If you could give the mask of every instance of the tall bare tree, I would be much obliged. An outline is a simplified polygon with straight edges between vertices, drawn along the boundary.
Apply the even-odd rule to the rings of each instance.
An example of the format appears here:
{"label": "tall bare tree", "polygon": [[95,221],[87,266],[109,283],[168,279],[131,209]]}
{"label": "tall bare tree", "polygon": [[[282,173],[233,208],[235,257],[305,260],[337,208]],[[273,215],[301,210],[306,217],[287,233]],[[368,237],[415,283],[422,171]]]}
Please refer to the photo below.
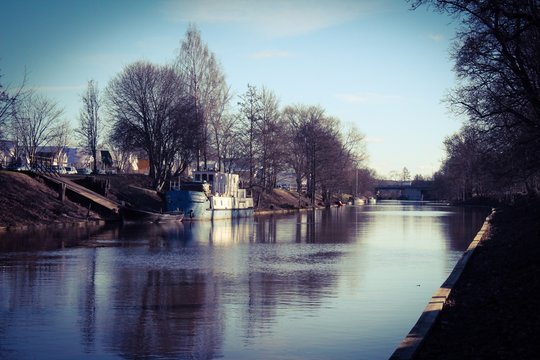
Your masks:
{"label": "tall bare tree", "polygon": [[282,117],[284,120],[284,127],[285,131],[284,136],[285,140],[284,144],[284,148],[287,155],[285,159],[287,165],[294,171],[297,188],[299,192],[302,187],[302,182],[307,176],[307,155],[304,149],[304,139],[299,131],[308,108],[302,105],[294,105],[285,107],[282,112]]}
{"label": "tall bare tree", "polygon": [[257,142],[260,144],[259,153],[257,157],[261,168],[260,183],[263,188],[268,191],[275,187],[278,173],[284,168],[285,158],[284,140],[283,135],[284,131],[277,96],[271,91],[264,87],[261,89],[261,119],[257,130]]}
{"label": "tall bare tree", "polygon": [[[25,94],[26,74],[20,86],[12,90],[9,85],[5,86],[0,82],[0,139],[2,139],[7,129],[7,126],[12,117],[15,115],[18,104],[23,98]],[[0,78],[1,80],[2,75],[0,71]]]}
{"label": "tall bare tree", "polygon": [[[512,170],[499,173],[513,176],[517,172],[521,173],[527,186],[533,193],[539,191],[540,167],[540,1],[530,1],[506,0],[415,0],[411,2],[414,8],[426,4],[434,7],[438,10],[452,15],[461,22],[452,56],[455,62],[455,71],[458,76],[458,84],[448,99],[453,108],[467,116],[469,125],[473,126],[481,137],[492,140],[491,150],[498,153],[497,159],[507,159],[503,162],[514,165],[506,168]],[[505,142],[497,141],[504,137]],[[493,145],[499,145],[496,149]]]}
{"label": "tall bare tree", "polygon": [[257,140],[257,133],[262,116],[262,110],[263,112],[261,95],[256,87],[248,84],[248,88],[245,93],[240,96],[240,102],[237,104],[240,106],[241,120],[242,124],[240,130],[242,134],[242,139],[244,156],[248,163],[249,171],[249,186],[253,187],[257,169],[256,156],[258,144]]}
{"label": "tall bare tree", "polygon": [[11,129],[13,137],[19,140],[26,157],[32,162],[34,161],[38,147],[51,145],[60,142],[58,138],[64,134],[62,130],[66,124],[61,122],[61,118],[63,111],[55,102],[41,95],[34,93],[27,96],[18,104],[15,115],[12,119]]}
{"label": "tall bare tree", "polygon": [[[200,31],[191,23],[186,33],[175,62],[175,68],[183,78],[188,88],[188,94],[194,99],[196,116],[199,126],[197,136],[197,168],[199,168],[201,159],[205,168],[211,152],[209,148],[211,141],[210,127],[218,126],[226,104],[230,99],[223,72],[214,54],[209,50],[207,45],[202,41]],[[219,141],[214,140],[214,144],[219,145]]]}
{"label": "tall bare tree", "polygon": [[149,174],[153,181],[154,187],[159,191],[163,186],[168,176],[181,172],[192,160],[195,139],[194,132],[197,128],[196,123],[195,108],[193,98],[189,95],[187,84],[172,67],[154,65],[147,62],[137,62],[125,67],[121,73],[111,80],[106,90],[107,107],[114,122],[111,137],[113,142],[127,148],[143,150],[148,156],[150,168]]}
{"label": "tall bare tree", "polygon": [[87,153],[91,155],[93,160],[93,168],[94,172],[97,172],[97,152],[103,126],[100,112],[101,106],[101,99],[97,83],[93,80],[89,80],[87,86],[86,91],[81,95],[82,105],[80,112],[79,125],[76,131],[80,141],[80,145],[85,149]]}
{"label": "tall bare tree", "polygon": [[226,109],[231,97],[229,88],[223,82],[221,86],[216,89],[215,97],[213,97],[211,105],[207,113],[209,117],[209,127],[211,132],[210,139],[209,139],[214,151],[214,155],[217,163],[217,170],[221,171],[224,164],[224,158],[226,149],[231,142],[231,130],[235,123],[231,121],[235,118],[226,115]]}

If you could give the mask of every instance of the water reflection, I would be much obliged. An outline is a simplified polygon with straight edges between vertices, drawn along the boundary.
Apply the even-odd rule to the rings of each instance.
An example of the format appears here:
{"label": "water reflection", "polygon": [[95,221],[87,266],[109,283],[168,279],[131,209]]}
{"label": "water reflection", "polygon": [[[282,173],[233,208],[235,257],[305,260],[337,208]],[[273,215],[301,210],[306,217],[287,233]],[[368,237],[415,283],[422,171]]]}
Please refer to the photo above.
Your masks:
{"label": "water reflection", "polygon": [[207,274],[181,270],[149,270],[145,272],[135,273],[129,269],[124,269],[118,275],[118,279],[123,279],[116,283],[112,296],[113,306],[111,336],[107,342],[110,349],[124,357],[144,358],[155,356],[162,358],[176,358],[180,355],[198,354],[198,358],[215,358],[222,342],[223,315],[220,309],[220,304],[215,281]]}
{"label": "water reflection", "polygon": [[[467,245],[463,237],[475,233],[485,214],[444,208],[389,205],[305,212],[287,216],[268,216],[228,221],[151,225],[107,226],[77,229],[67,233],[51,232],[4,235],[0,240],[0,358],[140,358],[316,358],[385,358],[414,321],[432,290],[409,285],[421,275],[423,283],[442,284],[451,252]],[[394,298],[400,293],[400,304],[387,301]]]}

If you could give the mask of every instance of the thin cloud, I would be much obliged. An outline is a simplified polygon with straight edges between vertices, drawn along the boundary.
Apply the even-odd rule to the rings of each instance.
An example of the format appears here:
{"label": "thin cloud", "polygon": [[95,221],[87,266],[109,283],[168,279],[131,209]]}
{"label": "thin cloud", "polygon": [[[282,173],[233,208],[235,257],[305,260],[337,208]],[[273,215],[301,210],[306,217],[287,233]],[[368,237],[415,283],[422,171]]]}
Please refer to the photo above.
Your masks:
{"label": "thin cloud", "polygon": [[251,55],[251,57],[256,59],[277,58],[288,58],[293,57],[293,54],[289,52],[285,51],[278,51],[268,50],[266,51],[260,51],[255,53]]}
{"label": "thin cloud", "polygon": [[335,95],[337,99],[343,102],[351,104],[364,105],[372,105],[395,104],[403,101],[401,96],[381,94],[377,93],[364,92],[362,93],[340,94]]}
{"label": "thin cloud", "polygon": [[176,22],[225,23],[236,23],[248,26],[255,31],[259,31],[271,36],[283,37],[304,34],[355,20],[365,14],[386,9],[391,5],[392,1],[370,0],[359,1],[355,0],[337,0],[332,2],[326,1],[301,0],[293,1],[286,0],[260,1],[238,0],[229,1],[211,0],[182,0],[165,2],[163,9],[169,19]]}
{"label": "thin cloud", "polygon": [[440,42],[445,40],[445,36],[444,36],[441,34],[430,34],[429,37],[432,40],[436,42]]}

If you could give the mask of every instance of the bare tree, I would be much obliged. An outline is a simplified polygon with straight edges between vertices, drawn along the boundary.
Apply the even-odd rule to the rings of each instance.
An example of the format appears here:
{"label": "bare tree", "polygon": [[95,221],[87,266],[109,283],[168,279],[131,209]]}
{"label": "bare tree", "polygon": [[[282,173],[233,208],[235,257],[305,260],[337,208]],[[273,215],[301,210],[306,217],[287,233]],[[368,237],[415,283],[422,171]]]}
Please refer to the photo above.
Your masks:
{"label": "bare tree", "polygon": [[[433,6],[438,10],[452,15],[461,22],[452,56],[455,62],[455,71],[458,77],[458,84],[448,99],[451,106],[457,111],[467,116],[469,125],[474,127],[481,138],[493,142],[489,146],[493,152],[497,153],[497,159],[508,159],[503,162],[511,166],[504,166],[508,171],[501,171],[498,176],[512,176],[519,172],[532,193],[540,191],[536,186],[530,186],[540,180],[540,56],[540,3],[536,1],[494,0],[412,0],[413,8],[426,4]],[[505,141],[499,141],[502,137]]]}
{"label": "bare tree", "polygon": [[61,121],[61,117],[64,109],[60,109],[56,103],[36,93],[32,93],[24,98],[17,107],[15,115],[12,119],[11,129],[13,137],[19,140],[24,150],[25,156],[32,162],[34,161],[38,147],[47,146],[59,141],[59,137],[64,133],[61,130],[64,125]]}
{"label": "bare tree", "polygon": [[56,147],[58,154],[62,154],[66,152],[66,148],[70,145],[70,135],[72,134],[72,130],[69,121],[60,121],[56,129],[56,134],[50,146]]}
{"label": "bare tree", "polygon": [[247,158],[249,170],[249,186],[253,187],[257,169],[256,158],[257,148],[260,144],[256,141],[257,135],[257,130],[262,117],[263,107],[262,109],[261,95],[256,87],[248,84],[248,88],[246,92],[240,96],[240,102],[237,104],[240,106],[241,120],[241,128],[244,157]]}
{"label": "bare tree", "polygon": [[101,105],[101,99],[97,83],[93,80],[88,81],[88,82],[86,91],[82,94],[81,99],[83,104],[80,113],[80,121],[79,128],[75,129],[79,138],[81,146],[85,149],[87,153],[91,155],[93,159],[93,171],[97,173],[97,152],[102,130],[103,129],[100,111]]}
{"label": "bare tree", "polygon": [[324,110],[320,107],[298,105],[295,107],[290,107],[286,109],[286,118],[289,123],[292,139],[294,143],[294,150],[303,154],[301,157],[294,155],[292,162],[296,162],[296,165],[303,165],[303,169],[299,168],[296,169],[298,186],[302,186],[300,176],[305,177],[307,184],[307,191],[314,205],[315,202],[315,195],[319,170],[328,164],[323,164],[322,159],[322,155],[330,155],[323,152],[330,149],[324,149],[325,125],[326,120]]}
{"label": "bare tree", "polygon": [[302,105],[297,105],[293,106],[287,106],[282,112],[282,118],[284,119],[285,137],[284,147],[286,155],[285,159],[286,163],[294,172],[298,191],[300,191],[302,187],[302,182],[307,176],[307,155],[304,150],[305,144],[304,145],[305,140],[300,131],[307,108]]}
{"label": "bare tree", "polygon": [[188,88],[176,71],[171,67],[154,65],[146,62],[137,62],[125,67],[123,71],[109,82],[106,92],[107,105],[111,116],[114,120],[111,136],[113,142],[132,149],[141,149],[148,155],[150,170],[149,174],[153,181],[154,186],[158,191],[162,188],[168,176],[183,171],[192,160],[195,137],[193,131],[197,129],[194,102],[187,92]]}
{"label": "bare tree", "polygon": [[110,152],[113,160],[116,166],[120,172],[124,173],[128,173],[132,168],[132,162],[134,158],[135,160],[135,155],[131,148],[122,146],[123,145],[110,141],[113,139],[109,139],[109,141],[105,145]]}
{"label": "bare tree", "polygon": [[212,100],[212,105],[207,113],[209,116],[209,126],[211,130],[210,143],[213,147],[217,164],[217,170],[221,171],[223,165],[226,148],[231,141],[231,130],[235,123],[231,121],[235,118],[226,115],[226,108],[231,99],[229,87],[228,89],[223,81],[221,86],[216,89],[215,97]]}
{"label": "bare tree", "polygon": [[316,191],[320,191],[323,195],[323,200],[328,203],[333,193],[350,189],[356,190],[357,170],[366,157],[365,150],[364,136],[354,127],[350,127],[348,131],[343,135],[340,121],[336,118],[326,115],[323,108],[315,106],[296,105],[287,107],[283,110],[282,117],[284,122],[282,126],[285,130],[285,139],[284,145],[286,163],[296,172],[297,189],[301,188],[303,179],[306,180],[308,194],[314,204]]}
{"label": "bare tree", "polygon": [[260,145],[260,152],[258,155],[258,162],[261,168],[260,184],[265,190],[269,191],[275,187],[278,173],[284,168],[285,159],[285,155],[283,135],[283,123],[277,97],[273,92],[263,87],[261,91],[261,119],[257,133],[257,141]]}
{"label": "bare tree", "polygon": [[[26,74],[20,86],[15,89],[10,89],[9,85],[5,87],[0,81],[0,139],[4,137],[4,133],[6,132],[6,127],[13,116],[15,115],[18,104],[23,98],[25,94]],[[2,76],[0,71],[0,80]]]}
{"label": "bare tree", "polygon": [[243,139],[245,132],[241,126],[242,122],[241,115],[237,113],[224,115],[221,128],[222,137],[220,153],[222,154],[223,170],[229,172],[237,171],[241,167],[240,164],[244,160],[243,143]]}
{"label": "bare tree", "polygon": [[[230,99],[223,72],[213,53],[209,50],[207,45],[202,41],[200,33],[196,26],[191,24],[188,29],[175,62],[175,68],[183,78],[188,88],[188,93],[194,100],[196,117],[198,122],[197,145],[197,167],[199,169],[201,158],[206,168],[210,152],[209,145],[211,141],[210,126],[218,126],[226,104]],[[214,144],[219,145],[219,141],[214,140]]]}

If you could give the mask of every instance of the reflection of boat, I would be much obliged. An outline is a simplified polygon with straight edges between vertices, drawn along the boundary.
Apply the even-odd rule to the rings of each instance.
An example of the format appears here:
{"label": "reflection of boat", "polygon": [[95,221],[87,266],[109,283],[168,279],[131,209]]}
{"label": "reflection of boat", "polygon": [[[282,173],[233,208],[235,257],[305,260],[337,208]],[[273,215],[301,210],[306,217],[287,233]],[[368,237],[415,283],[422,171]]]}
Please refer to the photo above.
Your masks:
{"label": "reflection of boat", "polygon": [[153,223],[174,222],[181,222],[184,216],[183,211],[157,212],[129,207],[124,206],[120,208],[120,213],[124,222],[149,222]]}
{"label": "reflection of boat", "polygon": [[246,189],[239,189],[239,175],[214,171],[193,171],[194,181],[188,182],[171,182],[171,190],[167,191],[165,195],[165,206],[167,210],[182,209],[187,219],[196,220],[203,220],[222,219],[251,216],[253,215],[253,199],[247,195]]}
{"label": "reflection of boat", "polygon": [[352,205],[364,205],[365,203],[365,199],[360,197],[355,197],[353,198],[352,199]]}

